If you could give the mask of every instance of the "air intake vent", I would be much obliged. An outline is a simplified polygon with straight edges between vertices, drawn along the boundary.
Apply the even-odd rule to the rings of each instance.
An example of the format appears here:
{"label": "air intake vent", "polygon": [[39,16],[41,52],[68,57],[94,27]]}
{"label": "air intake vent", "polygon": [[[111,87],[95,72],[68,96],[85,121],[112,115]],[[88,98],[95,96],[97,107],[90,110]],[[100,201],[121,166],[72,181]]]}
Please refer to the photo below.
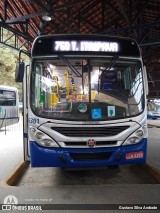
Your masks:
{"label": "air intake vent", "polygon": [[70,153],[70,156],[75,160],[83,161],[88,160],[104,160],[108,159],[111,155],[113,153],[109,152],[105,152],[103,153]]}
{"label": "air intake vent", "polygon": [[116,126],[112,127],[51,127],[51,129],[60,133],[63,135],[67,136],[76,137],[99,137],[112,136],[116,135],[120,133],[130,127],[128,126]]}

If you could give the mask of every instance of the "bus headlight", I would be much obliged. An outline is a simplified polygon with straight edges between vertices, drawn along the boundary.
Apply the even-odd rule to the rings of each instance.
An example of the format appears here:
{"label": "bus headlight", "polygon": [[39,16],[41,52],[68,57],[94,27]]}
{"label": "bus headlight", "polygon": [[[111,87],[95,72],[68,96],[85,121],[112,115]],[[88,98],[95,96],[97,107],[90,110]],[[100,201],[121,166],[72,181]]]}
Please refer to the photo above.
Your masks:
{"label": "bus headlight", "polygon": [[30,135],[32,139],[36,141],[39,145],[47,147],[59,147],[57,143],[49,136],[43,132],[42,132],[34,127],[30,127],[29,129],[30,131]]}
{"label": "bus headlight", "polygon": [[39,132],[38,131],[35,135],[35,138],[39,140],[43,138],[44,134],[45,133]]}
{"label": "bus headlight", "polygon": [[55,142],[53,140],[47,139],[43,139],[41,142],[42,145],[44,146],[51,147],[55,147]]}
{"label": "bus headlight", "polygon": [[129,137],[127,141],[128,144],[134,144],[138,142],[139,142],[139,138],[137,137]]}
{"label": "bus headlight", "polygon": [[140,128],[133,133],[126,139],[122,145],[131,145],[139,143],[142,139],[143,138],[147,136],[147,132],[146,128],[148,128],[144,126]]}

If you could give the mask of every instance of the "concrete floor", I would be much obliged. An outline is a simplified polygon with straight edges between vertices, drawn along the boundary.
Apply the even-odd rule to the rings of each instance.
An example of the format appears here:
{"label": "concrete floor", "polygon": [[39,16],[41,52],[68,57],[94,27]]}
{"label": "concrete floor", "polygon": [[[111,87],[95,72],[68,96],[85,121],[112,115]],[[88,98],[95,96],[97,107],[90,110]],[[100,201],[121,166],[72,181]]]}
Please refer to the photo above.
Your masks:
{"label": "concrete floor", "polygon": [[38,187],[51,186],[51,187],[58,186],[73,186],[80,185],[84,187],[84,186],[95,185],[93,186],[104,185],[102,186],[117,184],[115,185],[137,184],[157,184],[158,182],[150,175],[144,172],[144,171],[141,167],[134,165],[125,165],[114,168],[108,168],[110,167],[103,168],[84,170],[62,170],[59,168],[31,168],[27,169],[23,176],[21,177],[19,181],[14,184],[16,186],[24,186],[28,187],[33,186],[33,185]]}
{"label": "concrete floor", "polygon": [[4,131],[0,132],[0,172],[0,180],[4,180],[13,170],[16,166],[18,166],[21,161],[23,161],[23,142],[22,126],[17,126],[20,128],[8,127],[7,129],[6,136]]}
{"label": "concrete floor", "polygon": [[[0,178],[1,182],[0,191],[0,204],[3,204],[5,197],[9,195],[13,195],[17,197],[19,204],[28,204],[32,205],[39,204],[61,204],[57,207],[63,209],[66,207],[62,204],[118,204],[126,206],[128,203],[133,205],[138,204],[153,204],[157,205],[160,204],[160,184],[153,184],[152,180],[146,184],[144,183],[130,183],[125,181],[121,185],[119,181],[115,182],[111,180],[111,170],[110,173],[110,183],[106,182],[100,178],[99,179],[99,184],[95,184],[94,179],[96,173],[86,172],[80,174],[76,171],[70,175],[70,173],[66,173],[57,169],[56,172],[63,175],[59,181],[61,184],[56,184],[54,177],[52,179],[53,169],[49,176],[45,173],[45,169],[42,169],[43,175],[44,175],[40,185],[36,184],[34,185],[32,181],[36,182],[37,180],[30,175],[30,185],[9,186],[5,184],[5,181],[18,164],[23,160],[22,135],[19,131],[15,131],[8,134],[0,133],[0,141],[1,145],[0,154]],[[153,165],[159,167],[159,164],[155,165],[155,161],[151,162],[150,159],[154,157],[160,159],[160,154],[158,157],[158,150],[155,156],[155,150],[152,150],[153,145],[153,140],[150,141],[149,148],[149,152],[148,159]],[[155,136],[160,129],[154,128],[149,129],[151,138]],[[68,208],[73,208],[73,212],[69,209],[65,211],[70,213],[75,212],[84,212],[84,210],[78,210],[74,210],[75,207],[80,209],[83,207],[82,205],[78,207],[74,206]],[[90,173],[91,180],[90,184],[82,184],[87,175],[87,173]],[[106,212],[106,210],[95,210],[96,207],[92,206],[90,210],[85,210],[85,213],[90,212]],[[113,170],[112,176],[120,178],[121,174],[119,170]],[[81,184],[77,185],[76,184],[72,184],[71,177],[76,179],[81,179]],[[159,141],[155,137],[154,148],[159,149]],[[130,170],[134,173],[140,173],[140,176],[143,177],[142,171],[136,170]],[[125,212],[115,209],[120,207],[115,206],[112,212]],[[51,185],[47,185],[48,179],[51,179],[54,184]],[[68,179],[68,184],[63,185],[63,179]],[[104,171],[95,171],[101,176]],[[55,210],[54,213],[65,212],[60,210]],[[124,174],[126,172],[125,167],[123,170]],[[42,175],[42,173],[38,173],[38,176]],[[103,173],[107,173],[108,169]],[[52,212],[47,210],[44,212]],[[56,207],[50,206],[54,209]],[[147,212],[153,212],[148,210],[147,210]],[[36,177],[37,173],[36,173],[34,177]],[[19,211],[13,211],[16,212],[21,212]],[[155,146],[156,142],[158,144]],[[151,150],[153,154],[150,153]]]}

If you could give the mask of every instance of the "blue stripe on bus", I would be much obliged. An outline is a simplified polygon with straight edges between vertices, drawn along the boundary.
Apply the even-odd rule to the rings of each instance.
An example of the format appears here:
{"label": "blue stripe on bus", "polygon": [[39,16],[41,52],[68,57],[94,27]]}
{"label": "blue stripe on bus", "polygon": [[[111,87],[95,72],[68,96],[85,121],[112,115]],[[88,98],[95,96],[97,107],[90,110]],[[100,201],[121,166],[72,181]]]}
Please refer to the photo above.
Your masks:
{"label": "blue stripe on bus", "polygon": [[[59,147],[55,148],[51,148],[43,147],[37,144],[36,142],[32,141],[30,143],[30,151],[31,163],[32,167],[92,167],[107,166],[116,165],[131,164],[135,164],[146,163],[146,160],[147,140],[145,137],[140,143],[133,145],[124,146],[116,147],[94,148],[61,148]],[[74,155],[79,155],[83,153],[89,154],[94,153],[99,155],[101,153],[107,153],[107,152],[112,154],[109,158],[96,160],[98,159],[84,160],[86,159],[79,160],[75,160],[71,157],[74,152]],[[143,155],[138,158],[131,159],[127,159],[126,156],[127,153],[137,153],[135,152],[143,153]]]}

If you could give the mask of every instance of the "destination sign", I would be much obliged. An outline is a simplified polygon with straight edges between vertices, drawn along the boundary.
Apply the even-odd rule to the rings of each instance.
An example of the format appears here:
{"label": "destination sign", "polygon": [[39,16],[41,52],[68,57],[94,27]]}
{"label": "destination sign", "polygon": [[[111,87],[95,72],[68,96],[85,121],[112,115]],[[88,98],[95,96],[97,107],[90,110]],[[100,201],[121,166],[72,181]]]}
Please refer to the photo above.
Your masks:
{"label": "destination sign", "polygon": [[54,41],[53,44],[53,50],[56,51],[83,51],[100,52],[118,52],[119,50],[119,46],[117,42],[113,42],[99,41],[77,41],[73,40],[67,41],[59,40],[61,41]]}
{"label": "destination sign", "polygon": [[60,53],[66,55],[88,55],[92,55],[92,53],[98,55],[108,55],[113,56],[115,55],[127,57],[140,57],[140,51],[138,46],[136,42],[133,40],[129,38],[125,38],[115,37],[104,35],[70,35],[66,34],[68,35],[57,35],[41,36],[36,38],[33,44],[32,49],[32,57],[37,56],[52,56],[52,55]]}

